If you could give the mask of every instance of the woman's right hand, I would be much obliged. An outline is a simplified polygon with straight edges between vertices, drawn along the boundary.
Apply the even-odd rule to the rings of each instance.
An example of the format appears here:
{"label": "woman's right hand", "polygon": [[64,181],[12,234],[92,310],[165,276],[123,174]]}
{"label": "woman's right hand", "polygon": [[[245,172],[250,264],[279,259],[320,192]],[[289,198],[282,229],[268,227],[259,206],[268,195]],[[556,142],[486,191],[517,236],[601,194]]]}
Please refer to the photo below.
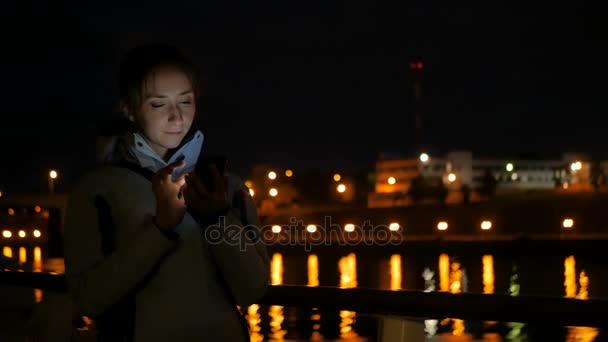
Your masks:
{"label": "woman's right hand", "polygon": [[182,220],[186,212],[186,205],[183,197],[180,192],[185,182],[185,175],[180,176],[174,182],[172,178],[173,171],[184,166],[186,161],[182,160],[168,165],[157,172],[152,181],[152,186],[156,197],[157,203],[155,222],[158,227],[162,229],[171,230],[175,228]]}

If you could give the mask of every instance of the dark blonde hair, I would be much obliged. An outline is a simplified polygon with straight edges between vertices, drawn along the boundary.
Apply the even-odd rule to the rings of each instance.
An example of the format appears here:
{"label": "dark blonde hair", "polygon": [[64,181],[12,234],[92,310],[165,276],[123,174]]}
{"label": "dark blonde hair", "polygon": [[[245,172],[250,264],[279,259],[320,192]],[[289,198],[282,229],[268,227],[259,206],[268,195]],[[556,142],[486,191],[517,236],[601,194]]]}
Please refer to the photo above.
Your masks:
{"label": "dark blonde hair", "polygon": [[145,44],[133,48],[125,54],[119,66],[118,75],[118,86],[119,104],[121,111],[124,107],[128,113],[132,115],[138,111],[142,104],[144,85],[148,77],[158,69],[164,67],[172,67],[176,68],[185,74],[189,79],[191,83],[195,97],[198,99],[199,93],[199,80],[195,66],[190,59],[185,56],[179,49],[173,46],[162,44]]}

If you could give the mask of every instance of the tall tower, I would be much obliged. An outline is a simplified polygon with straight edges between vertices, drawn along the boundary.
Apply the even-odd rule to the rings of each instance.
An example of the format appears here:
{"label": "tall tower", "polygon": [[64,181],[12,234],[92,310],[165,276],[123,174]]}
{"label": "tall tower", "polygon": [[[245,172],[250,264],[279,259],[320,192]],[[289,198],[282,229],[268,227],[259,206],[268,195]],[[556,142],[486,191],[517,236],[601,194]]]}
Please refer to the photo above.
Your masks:
{"label": "tall tower", "polygon": [[412,82],[414,101],[413,105],[415,118],[415,147],[417,152],[421,152],[424,146],[423,123],[423,107],[421,97],[424,63],[419,60],[413,60],[409,65],[412,77]]}

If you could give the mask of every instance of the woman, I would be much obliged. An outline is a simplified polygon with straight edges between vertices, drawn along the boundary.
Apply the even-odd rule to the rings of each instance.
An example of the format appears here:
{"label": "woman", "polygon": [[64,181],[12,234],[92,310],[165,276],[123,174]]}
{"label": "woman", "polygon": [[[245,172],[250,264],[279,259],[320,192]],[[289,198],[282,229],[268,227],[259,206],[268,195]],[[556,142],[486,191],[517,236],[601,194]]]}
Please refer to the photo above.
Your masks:
{"label": "woman", "polygon": [[[259,222],[254,204],[243,182],[232,174],[222,178],[214,169],[214,191],[210,193],[192,171],[199,156],[204,136],[195,126],[198,84],[192,64],[174,48],[160,45],[146,45],[134,49],[127,54],[121,65],[119,76],[120,104],[129,124],[124,133],[114,137],[99,147],[104,166],[85,175],[70,197],[65,220],[65,255],[68,283],[75,302],[83,314],[94,319],[99,330],[98,341],[245,341],[249,338],[235,305],[244,308],[259,299],[265,291],[269,277],[269,262],[265,245],[258,239],[252,239],[258,231]],[[223,236],[227,226],[233,234],[229,237]],[[216,229],[218,234],[208,234],[209,229]]]}

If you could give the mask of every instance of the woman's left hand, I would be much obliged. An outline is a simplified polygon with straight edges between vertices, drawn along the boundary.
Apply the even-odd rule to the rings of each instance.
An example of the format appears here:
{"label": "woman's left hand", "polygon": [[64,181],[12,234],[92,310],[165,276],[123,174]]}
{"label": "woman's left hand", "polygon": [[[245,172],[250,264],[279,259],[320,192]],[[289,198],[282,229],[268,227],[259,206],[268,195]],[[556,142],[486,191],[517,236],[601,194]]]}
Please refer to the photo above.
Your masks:
{"label": "woman's left hand", "polygon": [[190,173],[186,178],[186,184],[183,193],[185,201],[187,206],[199,220],[209,221],[217,219],[220,215],[224,215],[230,207],[227,194],[227,178],[221,175],[215,166],[216,165],[212,165],[210,170],[213,177],[214,187],[214,191],[209,191],[200,179],[195,173]]}

